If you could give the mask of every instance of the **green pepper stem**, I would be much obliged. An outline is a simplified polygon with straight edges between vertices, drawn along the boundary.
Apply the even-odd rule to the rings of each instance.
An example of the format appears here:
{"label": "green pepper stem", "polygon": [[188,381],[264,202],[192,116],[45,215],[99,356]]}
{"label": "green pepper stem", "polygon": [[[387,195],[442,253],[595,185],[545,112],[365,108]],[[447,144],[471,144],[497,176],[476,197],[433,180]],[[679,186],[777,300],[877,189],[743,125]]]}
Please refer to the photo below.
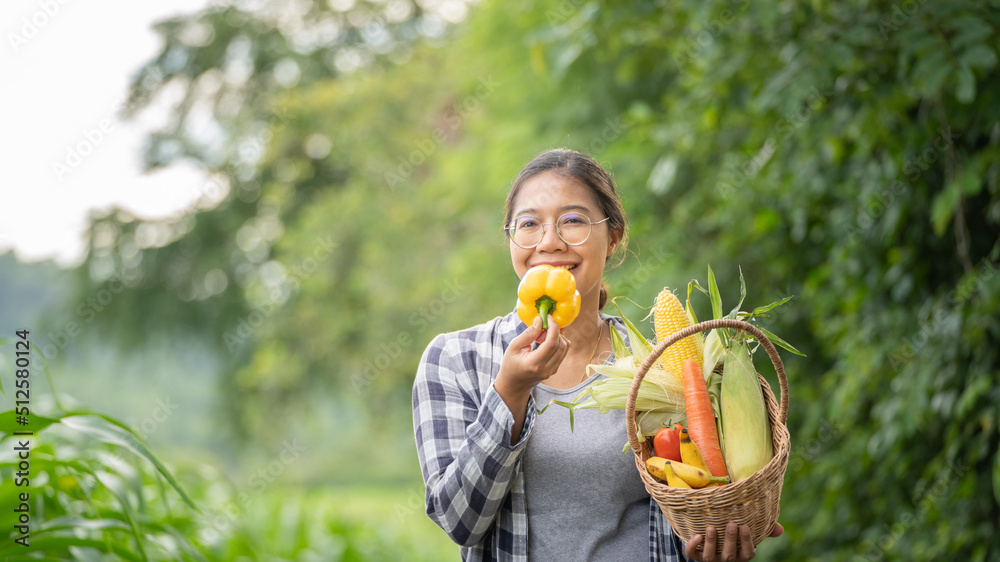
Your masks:
{"label": "green pepper stem", "polygon": [[542,324],[543,330],[548,330],[547,321],[549,313],[555,306],[556,302],[551,297],[543,296],[536,300],[536,307],[542,319]]}

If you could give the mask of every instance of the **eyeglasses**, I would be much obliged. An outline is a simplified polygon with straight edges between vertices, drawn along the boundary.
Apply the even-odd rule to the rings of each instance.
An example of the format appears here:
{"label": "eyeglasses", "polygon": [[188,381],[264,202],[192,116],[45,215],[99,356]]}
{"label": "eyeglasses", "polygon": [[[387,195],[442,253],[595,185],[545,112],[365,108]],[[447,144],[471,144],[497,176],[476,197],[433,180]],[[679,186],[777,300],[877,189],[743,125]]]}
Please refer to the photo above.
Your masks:
{"label": "eyeglasses", "polygon": [[592,225],[606,222],[609,217],[593,223],[587,216],[580,213],[568,213],[559,217],[555,223],[541,223],[538,218],[527,216],[522,216],[515,218],[511,225],[504,228],[509,239],[516,245],[524,249],[532,249],[540,243],[544,235],[544,226],[555,225],[558,237],[568,245],[573,246],[581,245],[588,240],[592,230]]}

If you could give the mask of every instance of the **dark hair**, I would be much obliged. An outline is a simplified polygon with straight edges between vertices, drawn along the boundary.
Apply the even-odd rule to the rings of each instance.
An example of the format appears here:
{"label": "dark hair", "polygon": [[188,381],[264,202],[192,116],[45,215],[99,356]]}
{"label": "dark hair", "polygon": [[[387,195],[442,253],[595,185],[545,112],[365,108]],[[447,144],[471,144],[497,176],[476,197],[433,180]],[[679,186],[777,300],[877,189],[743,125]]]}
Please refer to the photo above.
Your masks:
{"label": "dark hair", "polygon": [[[520,172],[514,181],[507,197],[504,208],[504,226],[508,226],[512,219],[514,201],[520,190],[529,179],[543,172],[549,171],[577,180],[591,189],[597,197],[601,211],[609,218],[608,222],[609,230],[620,233],[620,241],[614,253],[619,256],[612,267],[619,265],[624,259],[628,236],[628,224],[621,200],[610,173],[592,158],[577,151],[566,149],[552,149],[541,153],[531,160]],[[602,283],[598,309],[602,311],[607,302],[608,294],[607,284]]]}

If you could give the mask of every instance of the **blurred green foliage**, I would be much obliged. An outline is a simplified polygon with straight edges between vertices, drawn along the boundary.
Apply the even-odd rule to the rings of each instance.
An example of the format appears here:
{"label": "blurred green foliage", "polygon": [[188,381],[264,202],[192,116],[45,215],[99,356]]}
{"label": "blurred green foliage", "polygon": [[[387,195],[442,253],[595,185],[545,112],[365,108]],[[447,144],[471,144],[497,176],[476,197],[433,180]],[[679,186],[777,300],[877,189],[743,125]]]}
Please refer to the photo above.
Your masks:
{"label": "blurred green foliage", "polygon": [[[29,428],[14,425],[14,411],[0,413],[2,452],[0,456],[0,501],[25,519],[21,530],[15,524],[0,545],[3,560],[122,560],[141,561],[314,560],[354,562],[373,560],[415,560],[433,562],[458,559],[456,548],[422,512],[422,488],[306,488],[263,482],[240,490],[209,465],[194,465],[174,473],[152,456],[138,435],[123,431],[119,421],[105,416],[59,415],[43,428],[37,415]],[[19,471],[16,447],[24,445],[25,438],[12,434],[11,428],[35,430],[28,446],[30,467],[23,483],[14,474]],[[169,485],[167,478],[183,481],[191,494]],[[188,506],[183,502],[180,493],[194,501]]]}
{"label": "blurred green foliage", "polygon": [[405,423],[409,388],[420,352],[434,334],[478,323],[511,310],[515,281],[500,231],[500,209],[509,183],[526,160],[547,147],[566,146],[593,154],[613,171],[632,223],[632,254],[607,277],[613,292],[647,304],[662,286],[681,287],[712,262],[725,296],[738,294],[738,266],[747,277],[751,304],[796,297],[769,326],[809,356],[788,358],[792,452],[782,505],[786,536],[764,542],[760,554],[783,559],[994,559],[1000,555],[1000,384],[1000,80],[997,37],[1000,15],[996,1],[822,3],[725,1],[631,2],[551,0],[478,3],[461,24],[446,25],[439,3],[301,2],[292,7],[232,4],[162,23],[163,51],[134,77],[133,100],[137,108],[168,88],[184,94],[169,125],[151,137],[145,152],[150,167],[191,160],[212,174],[204,186],[184,186],[204,198],[174,220],[143,223],[117,211],[93,219],[89,251],[73,302],[115,288],[115,297],[93,321],[117,341],[137,346],[156,333],[175,330],[211,343],[224,359],[226,407],[220,421],[247,440],[278,440],[275,416],[309,415],[304,398],[328,391],[363,407],[366,428]]}

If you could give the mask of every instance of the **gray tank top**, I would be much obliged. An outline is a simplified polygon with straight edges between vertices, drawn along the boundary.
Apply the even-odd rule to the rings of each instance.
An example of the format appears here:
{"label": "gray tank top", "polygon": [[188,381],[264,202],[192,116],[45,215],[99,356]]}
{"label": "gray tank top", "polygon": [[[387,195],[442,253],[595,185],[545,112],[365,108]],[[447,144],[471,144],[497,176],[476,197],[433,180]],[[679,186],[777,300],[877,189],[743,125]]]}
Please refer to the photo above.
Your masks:
{"label": "gray tank top", "polygon": [[[523,463],[529,532],[528,549],[529,559],[542,561],[561,560],[643,560],[649,557],[649,512],[650,498],[637,472],[632,451],[620,452],[627,441],[624,411],[614,410],[604,415],[593,409],[576,411],[574,431],[570,431],[568,409],[558,405],[553,405],[537,417],[523,457]],[[552,400],[571,401],[600,376],[595,374],[573,389],[559,390],[540,384],[533,391],[536,405],[541,409]]]}

